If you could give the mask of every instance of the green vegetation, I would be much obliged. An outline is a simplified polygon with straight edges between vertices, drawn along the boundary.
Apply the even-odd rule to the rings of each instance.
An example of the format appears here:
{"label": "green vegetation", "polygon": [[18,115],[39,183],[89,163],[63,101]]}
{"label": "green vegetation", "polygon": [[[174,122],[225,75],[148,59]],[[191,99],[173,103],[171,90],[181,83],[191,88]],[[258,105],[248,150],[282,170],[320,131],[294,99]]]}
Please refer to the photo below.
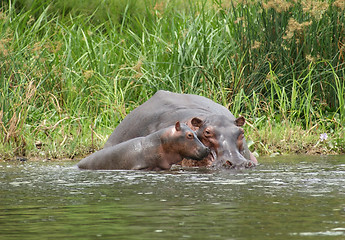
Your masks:
{"label": "green vegetation", "polygon": [[246,1],[196,0],[184,1],[164,0],[136,1],[132,0],[78,1],[2,1],[0,17],[0,158],[5,159],[21,156],[45,158],[72,158],[100,148],[117,125],[130,111],[148,99],[159,89],[203,95],[229,108],[235,116],[242,115],[247,119],[246,134],[251,150],[260,154],[285,153],[345,153],[345,61],[345,1],[291,0]]}

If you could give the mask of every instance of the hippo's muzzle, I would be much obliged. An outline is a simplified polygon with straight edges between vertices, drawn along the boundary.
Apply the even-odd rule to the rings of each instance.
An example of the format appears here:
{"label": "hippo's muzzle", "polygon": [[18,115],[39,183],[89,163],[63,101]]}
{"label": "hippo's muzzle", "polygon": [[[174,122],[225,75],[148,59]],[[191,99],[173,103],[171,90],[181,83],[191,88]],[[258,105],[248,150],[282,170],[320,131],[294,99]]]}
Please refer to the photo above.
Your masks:
{"label": "hippo's muzzle", "polygon": [[197,148],[197,153],[195,158],[193,159],[196,160],[201,160],[203,159],[210,154],[211,150],[207,147],[203,145],[198,149]]}
{"label": "hippo's muzzle", "polygon": [[212,167],[219,168],[235,169],[242,168],[248,168],[255,167],[256,163],[250,160],[248,160],[239,152],[234,152],[226,151],[222,153],[221,154],[220,152],[218,157],[216,157],[216,154],[212,154],[212,150],[211,153],[213,156],[214,160],[212,164]]}
{"label": "hippo's muzzle", "polygon": [[231,161],[227,160],[222,166],[226,168],[232,169],[237,168],[248,168],[255,167],[256,165],[253,161],[247,160],[240,164],[234,165]]}

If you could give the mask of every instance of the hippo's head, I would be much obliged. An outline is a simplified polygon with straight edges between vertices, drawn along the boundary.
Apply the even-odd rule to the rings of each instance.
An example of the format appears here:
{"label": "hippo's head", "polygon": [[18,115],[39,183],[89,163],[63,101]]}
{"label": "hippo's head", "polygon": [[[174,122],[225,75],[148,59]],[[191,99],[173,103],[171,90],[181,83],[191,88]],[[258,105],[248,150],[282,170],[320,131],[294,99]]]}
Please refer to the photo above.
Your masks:
{"label": "hippo's head", "polygon": [[184,158],[196,160],[201,160],[208,156],[211,150],[203,144],[198,138],[195,132],[189,127],[185,124],[178,121],[175,125],[172,131],[168,131],[167,135],[161,138],[164,144],[163,148],[167,148],[166,151],[169,152],[174,152],[180,154]]}
{"label": "hippo's head", "polygon": [[232,121],[228,117],[221,115],[212,115],[214,116],[201,117],[203,118],[195,117],[188,122],[196,132],[198,137],[205,146],[209,147],[211,151],[207,158],[209,165],[216,167],[236,168],[239,167],[251,167],[256,165],[257,161],[256,159],[249,150],[244,137],[244,130],[240,127],[244,125],[245,121],[244,117],[240,117]]}

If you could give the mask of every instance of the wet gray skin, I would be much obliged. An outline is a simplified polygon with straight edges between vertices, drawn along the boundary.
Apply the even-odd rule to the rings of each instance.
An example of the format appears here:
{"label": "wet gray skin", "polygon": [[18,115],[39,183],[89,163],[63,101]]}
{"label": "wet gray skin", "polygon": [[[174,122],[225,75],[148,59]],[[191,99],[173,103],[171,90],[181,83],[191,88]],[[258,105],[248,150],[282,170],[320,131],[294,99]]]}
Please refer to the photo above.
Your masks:
{"label": "wet gray skin", "polygon": [[176,122],[175,126],[165,128],[144,137],[138,137],[101,150],[90,155],[80,161],[77,165],[80,169],[101,170],[113,170],[117,169],[140,170],[159,170],[170,169],[171,165],[179,162],[183,160],[183,158],[198,160],[202,159],[209,154],[209,149],[203,145],[196,135],[194,131],[185,124],[178,122]]}
{"label": "wet gray skin", "polygon": [[212,163],[211,167],[220,168],[222,167],[229,168],[250,167],[255,166],[257,162],[250,160],[251,158],[249,150],[245,141],[244,135],[244,131],[242,128],[230,123],[228,119],[224,116],[217,116],[210,116],[204,123],[197,131],[198,138],[211,150],[210,156]]}
{"label": "wet gray skin", "polygon": [[[199,139],[207,146],[211,148],[211,153],[204,160],[191,162],[183,161],[181,166],[195,166],[236,167],[249,167],[254,166],[257,162],[256,158],[249,150],[243,135],[241,128],[245,121],[243,117],[235,118],[231,112],[226,108],[205,97],[189,94],[181,94],[164,91],[159,91],[151,98],[128,114],[125,118],[115,129],[105,144],[104,148],[110,147],[133,138],[144,136],[171,125],[178,121],[185,123],[191,128],[196,131]],[[192,122],[195,118],[199,120],[198,126],[194,126]],[[212,136],[207,136],[207,131],[211,131]]]}

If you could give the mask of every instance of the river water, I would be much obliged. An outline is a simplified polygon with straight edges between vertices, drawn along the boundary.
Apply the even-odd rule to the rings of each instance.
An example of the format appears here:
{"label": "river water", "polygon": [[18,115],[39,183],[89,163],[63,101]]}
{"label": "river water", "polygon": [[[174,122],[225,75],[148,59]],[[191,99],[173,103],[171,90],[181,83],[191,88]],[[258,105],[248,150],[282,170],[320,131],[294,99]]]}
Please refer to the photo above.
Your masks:
{"label": "river water", "polygon": [[0,239],[151,239],[318,239],[345,239],[345,156],[310,157],[300,156],[294,157],[260,158],[261,165],[254,169],[213,171],[204,169],[176,169],[172,171],[155,172],[135,171],[81,171],[75,167],[76,162],[10,162],[0,163]]}

